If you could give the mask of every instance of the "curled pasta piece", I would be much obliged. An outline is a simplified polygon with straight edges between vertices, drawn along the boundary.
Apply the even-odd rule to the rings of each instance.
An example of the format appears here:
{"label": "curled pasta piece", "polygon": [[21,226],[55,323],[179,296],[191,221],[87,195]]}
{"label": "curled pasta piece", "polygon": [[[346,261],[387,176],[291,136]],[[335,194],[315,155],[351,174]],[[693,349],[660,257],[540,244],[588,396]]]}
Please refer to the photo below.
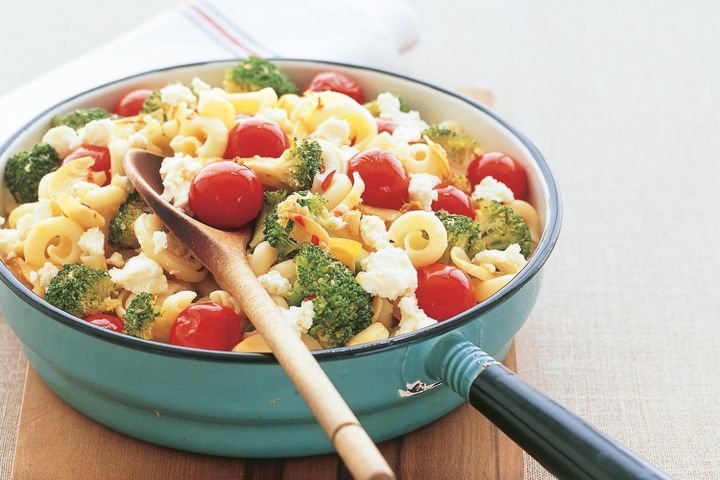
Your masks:
{"label": "curled pasta piece", "polygon": [[324,171],[328,172],[334,170],[338,173],[346,173],[347,169],[347,159],[346,157],[338,146],[324,139],[318,138],[315,139],[323,150],[321,155],[323,160]]}
{"label": "curled pasta piece", "polygon": [[358,333],[349,340],[346,345],[351,346],[377,341],[389,338],[390,334],[388,329],[384,324],[377,322],[378,323],[373,323]]}
{"label": "curled pasta piece", "polygon": [[422,267],[436,262],[443,254],[448,247],[447,233],[442,223],[433,213],[424,211],[414,211],[405,213],[392,223],[388,232],[396,246],[403,246],[414,267]]}
{"label": "curled pasta piece", "polygon": [[117,297],[118,303],[114,310],[117,316],[124,317],[127,308],[132,300],[135,298],[136,294],[127,290],[123,289],[119,293]]}
{"label": "curled pasta piece", "polygon": [[289,306],[285,298],[279,295],[271,295],[270,297],[277,306],[281,308],[287,309],[290,307]]}
{"label": "curled pasta piece", "polygon": [[387,299],[378,296],[374,296],[372,302],[373,315],[371,319],[371,323],[375,323],[378,322],[383,324],[388,329],[393,328],[396,323],[393,317],[393,304]]}
{"label": "curled pasta piece", "polygon": [[227,144],[228,130],[223,121],[218,118],[197,115],[182,123],[178,135],[173,138],[170,142],[170,147],[177,153],[182,153],[203,158],[223,157]]}
{"label": "curled pasta piece", "polygon": [[303,244],[310,244],[318,245],[326,250],[330,241],[330,237],[328,233],[318,222],[307,216],[301,215],[297,215],[294,219],[293,228],[290,235],[296,242]]}
{"label": "curled pasta piece", "polygon": [[7,221],[9,227],[13,229],[17,227],[18,220],[27,214],[32,214],[34,209],[40,202],[32,202],[30,203],[24,203],[19,205],[12,210],[8,216]]}
{"label": "curled pasta piece", "polygon": [[351,189],[338,205],[337,208],[341,208],[344,210],[350,210],[361,204],[362,200],[362,195],[365,190],[365,184],[358,172],[353,172],[352,187]]}
{"label": "curled pasta piece", "polygon": [[43,199],[47,200],[49,197],[48,191],[50,182],[56,172],[50,172],[42,177],[38,185],[38,198],[42,200]]}
{"label": "curled pasta piece", "polygon": [[447,178],[450,174],[450,169],[447,155],[442,147],[427,139],[426,140],[427,144],[423,143],[412,143],[414,144],[400,143],[395,149],[395,153],[408,172],[413,173],[425,173],[434,175],[440,178]]}
{"label": "curled pasta piece", "polygon": [[73,263],[77,263],[80,258],[81,252],[78,242],[84,232],[83,228],[71,219],[64,217],[53,217],[41,221],[33,227],[24,243],[24,258],[32,267],[39,268],[49,261],[56,265],[63,265]]}
{"label": "curled pasta piece", "polygon": [[211,301],[218,304],[229,308],[233,310],[236,314],[242,318],[245,318],[245,314],[241,307],[239,302],[228,292],[223,290],[217,290],[210,293],[208,297]]}
{"label": "curled pasta piece", "polygon": [[86,230],[95,227],[102,228],[105,224],[105,218],[93,209],[82,203],[76,198],[68,195],[64,195],[57,199],[57,204],[63,214],[74,221]]}
{"label": "curled pasta piece", "polygon": [[156,319],[153,325],[153,339],[167,343],[170,339],[170,332],[172,325],[179,313],[192,304],[193,300],[197,297],[197,293],[189,290],[184,290],[173,293],[162,301],[160,309],[161,313]]}
{"label": "curled pasta piece", "polygon": [[516,199],[506,204],[509,206],[519,215],[520,215],[530,230],[532,242],[536,245],[540,238],[541,228],[540,220],[537,212],[531,204],[525,201]]}
{"label": "curled pasta piece", "polygon": [[275,107],[278,103],[278,98],[276,93],[272,88],[268,87],[255,92],[228,93],[227,97],[237,114],[242,114],[254,116],[259,112],[266,109]]}
{"label": "curled pasta piece", "polygon": [[294,259],[288,259],[273,266],[269,271],[276,271],[282,275],[286,279],[291,283],[295,282],[296,278],[296,274],[295,265]]}
{"label": "curled pasta piece", "polygon": [[220,93],[211,90],[206,92],[201,92],[197,108],[200,115],[203,116],[219,118],[229,130],[235,122],[235,109],[232,103]]}
{"label": "curled pasta piece", "polygon": [[157,232],[164,232],[162,223],[157,215],[151,214],[141,214],[135,222],[134,226],[134,230],[142,251],[146,256],[156,261],[168,273],[185,282],[196,283],[204,279],[207,274],[200,261],[192,257],[188,254],[182,254],[175,252],[170,248],[156,248],[155,241],[152,235]]}
{"label": "curled pasta piece", "polygon": [[490,297],[510,282],[514,276],[513,274],[508,274],[482,281],[475,279],[473,281],[475,288],[475,294],[477,302],[482,302]]}
{"label": "curled pasta piece", "polygon": [[270,245],[269,241],[263,241],[257,245],[251,254],[248,254],[248,262],[252,270],[256,277],[267,273],[271,266],[274,264],[278,257],[278,253],[276,249]]}
{"label": "curled pasta piece", "polygon": [[323,189],[323,182],[326,178],[325,175],[318,175],[312,189],[313,193],[317,193],[327,200],[327,209],[332,210],[338,206],[341,202],[347,198],[353,187],[353,183],[346,174],[336,172],[332,177],[329,185],[325,185]]}
{"label": "curled pasta piece", "polygon": [[490,270],[483,265],[477,265],[471,262],[465,250],[459,247],[453,247],[450,252],[451,259],[458,268],[471,276],[481,280],[489,280],[494,278],[494,272]]}
{"label": "curled pasta piece", "polygon": [[108,223],[128,197],[128,191],[120,186],[114,184],[110,184],[99,188],[88,191],[82,198],[82,202],[93,210],[100,213]]}
{"label": "curled pasta piece", "polygon": [[[238,352],[271,353],[271,350],[264,338],[256,331],[245,333],[245,338],[237,345],[231,351]],[[309,350],[321,350],[322,348],[321,344],[316,339],[305,333],[301,334],[301,339]]]}
{"label": "curled pasta piece", "polygon": [[60,197],[66,195],[73,195],[73,188],[80,183],[87,182],[90,168],[94,163],[94,159],[90,157],[83,157],[72,161],[58,168],[50,178],[47,185],[47,198],[50,200],[55,200]]}
{"label": "curled pasta piece", "polygon": [[357,207],[360,212],[365,215],[371,215],[376,216],[380,218],[386,222],[393,222],[399,218],[403,214],[398,210],[376,207],[372,207],[361,203]]}
{"label": "curled pasta piece", "polygon": [[280,96],[277,102],[277,107],[282,109],[286,111],[289,117],[297,104],[301,99],[301,97],[295,94],[285,94]]}

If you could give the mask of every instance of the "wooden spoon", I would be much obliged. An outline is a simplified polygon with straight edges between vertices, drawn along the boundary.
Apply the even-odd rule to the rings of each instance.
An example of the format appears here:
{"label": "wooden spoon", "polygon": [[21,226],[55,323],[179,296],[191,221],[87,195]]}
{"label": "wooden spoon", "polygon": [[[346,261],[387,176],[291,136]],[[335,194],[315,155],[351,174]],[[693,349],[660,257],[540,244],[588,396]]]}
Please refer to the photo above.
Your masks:
{"label": "wooden spoon", "polygon": [[160,197],[163,188],[159,171],[163,157],[141,150],[130,150],[124,158],[123,165],[128,178],[140,195],[164,223],[190,250],[194,255],[241,304],[244,311],[262,336],[330,439],[349,470],[356,479],[395,479],[393,472],[355,416],[298,335],[283,318],[269,295],[259,284],[246,259],[246,247],[252,233],[249,228],[232,231],[223,231],[206,225],[190,217]]}

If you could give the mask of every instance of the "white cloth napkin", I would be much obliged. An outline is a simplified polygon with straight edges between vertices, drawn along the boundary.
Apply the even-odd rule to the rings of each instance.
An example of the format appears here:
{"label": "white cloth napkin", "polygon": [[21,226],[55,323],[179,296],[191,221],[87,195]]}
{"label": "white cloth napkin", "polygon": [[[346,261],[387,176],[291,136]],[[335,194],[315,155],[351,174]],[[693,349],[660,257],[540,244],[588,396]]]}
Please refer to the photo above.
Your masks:
{"label": "white cloth napkin", "polygon": [[413,46],[420,32],[417,13],[404,0],[262,0],[195,0],[166,11],[114,40],[55,69],[0,98],[0,145],[10,135],[37,114],[63,99],[97,85],[139,72],[171,65],[219,59],[239,58],[251,55],[321,59],[391,68],[399,54]]}

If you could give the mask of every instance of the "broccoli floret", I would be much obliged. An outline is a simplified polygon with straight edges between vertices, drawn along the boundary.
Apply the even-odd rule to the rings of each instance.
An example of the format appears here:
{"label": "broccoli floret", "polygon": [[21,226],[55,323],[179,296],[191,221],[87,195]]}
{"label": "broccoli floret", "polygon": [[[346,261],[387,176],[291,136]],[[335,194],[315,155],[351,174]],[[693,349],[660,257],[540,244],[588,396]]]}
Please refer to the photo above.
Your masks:
{"label": "broccoli floret", "polygon": [[23,203],[38,201],[38,185],[43,176],[59,167],[61,162],[55,150],[47,144],[36,144],[31,151],[23,151],[9,158],[6,165],[4,176],[6,185],[17,202]]}
{"label": "broccoli floret", "polygon": [[277,189],[287,188],[291,190],[306,190],[311,188],[315,175],[322,169],[323,163],[321,145],[315,140],[308,137],[299,141],[295,140],[292,147],[284,151],[282,155],[278,158],[256,157],[244,159],[244,164],[255,172],[264,186]]}
{"label": "broccoli floret", "polygon": [[447,232],[449,248],[459,247],[466,251],[471,258],[480,251],[486,249],[482,239],[482,230],[480,225],[467,216],[455,214],[451,214],[444,210],[439,210],[436,214],[443,224]]}
{"label": "broccoli floret", "polygon": [[120,207],[115,215],[110,222],[108,240],[109,244],[115,247],[126,248],[136,248],[140,246],[134,231],[134,223],[139,216],[144,213],[151,213],[150,209],[137,192],[133,192]]}
{"label": "broccoli floret", "polygon": [[154,90],[145,100],[142,107],[142,113],[151,113],[163,109],[163,107],[160,90]]}
{"label": "broccoli floret", "polygon": [[454,167],[464,171],[467,165],[474,159],[476,150],[478,145],[473,139],[463,132],[445,127],[440,125],[433,125],[424,131],[423,135],[430,139],[431,141],[441,145],[446,152],[450,163]]}
{"label": "broccoli floret", "polygon": [[299,215],[310,217],[327,230],[331,232],[341,227],[338,223],[339,219],[332,214],[327,208],[327,200],[322,196],[305,190],[294,193],[278,204],[277,208],[277,212],[280,223],[283,224]]}
{"label": "broccoli floret", "polygon": [[287,299],[290,305],[300,305],[304,299],[312,299],[314,314],[313,324],[308,333],[319,341],[324,348],[332,348],[344,345],[356,334],[370,325],[373,312],[371,306],[371,297],[357,282],[352,272],[341,262],[335,258],[324,253],[319,247],[311,245],[303,245],[295,257],[295,265],[297,278]]}
{"label": "broccoli floret", "polygon": [[[379,117],[380,113],[379,105],[377,99],[370,102],[365,103],[363,106],[370,112],[373,117]],[[410,111],[410,107],[407,103],[402,97],[396,96],[400,104],[399,108],[401,112],[407,113]]]}
{"label": "broccoli floret", "polygon": [[277,209],[277,205],[288,197],[288,193],[283,190],[275,191],[265,192],[264,204],[264,208],[267,212],[264,221],[263,233],[264,237],[272,246],[278,250],[278,257],[280,261],[291,257],[301,246],[290,236],[295,223],[291,219],[284,225],[280,225]]}
{"label": "broccoli floret", "polygon": [[267,87],[273,88],[278,96],[286,94],[297,94],[299,90],[295,84],[274,64],[268,60],[256,56],[252,56],[241,61],[234,67],[226,70],[224,86],[228,92],[251,92],[260,90]]}
{"label": "broccoli floret", "polygon": [[476,211],[476,221],[480,226],[482,233],[481,239],[486,249],[504,250],[509,246],[516,243],[520,245],[522,255],[527,259],[531,250],[531,235],[528,227],[520,216],[510,207],[493,200],[481,199],[478,203],[478,207]]}
{"label": "broccoli floret", "polygon": [[92,121],[111,117],[111,113],[106,110],[98,107],[99,108],[77,109],[67,113],[54,116],[51,121],[51,125],[55,127],[64,125],[72,128],[78,130],[88,123]]}
{"label": "broccoli floret", "polygon": [[115,286],[108,273],[101,269],[95,269],[79,264],[68,264],[52,279],[45,292],[45,300],[59,308],[75,316],[86,316],[90,314],[108,311],[116,307],[117,301],[110,298],[115,290]]}
{"label": "broccoli floret", "polygon": [[152,295],[146,292],[142,292],[135,297],[129,304],[123,317],[125,325],[125,333],[139,338],[148,339],[152,339],[152,327],[156,317],[160,316],[160,311]]}

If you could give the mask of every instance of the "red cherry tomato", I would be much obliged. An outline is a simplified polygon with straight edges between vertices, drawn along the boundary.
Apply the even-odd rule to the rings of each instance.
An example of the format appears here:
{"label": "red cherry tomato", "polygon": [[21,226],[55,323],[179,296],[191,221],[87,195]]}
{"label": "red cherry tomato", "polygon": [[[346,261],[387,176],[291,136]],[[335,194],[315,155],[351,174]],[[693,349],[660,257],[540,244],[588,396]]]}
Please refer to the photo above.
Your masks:
{"label": "red cherry tomato", "polygon": [[452,185],[435,188],[438,194],[438,199],[433,201],[431,207],[433,211],[445,210],[452,214],[464,215],[470,218],[475,217],[470,197],[460,189]]}
{"label": "red cherry tomato", "polygon": [[240,317],[231,309],[213,302],[203,302],[186,307],[178,316],[171,327],[170,334],[170,343],[174,345],[211,350],[230,350],[242,340],[242,323]]}
{"label": "red cherry tomato", "polygon": [[231,159],[236,157],[247,158],[257,155],[264,157],[270,157],[277,158],[290,146],[287,137],[280,126],[276,123],[269,120],[253,118],[242,121],[234,126],[229,132],[228,141],[224,158]]}
{"label": "red cherry tomato", "polygon": [[352,179],[354,172],[358,172],[365,183],[365,190],[362,195],[363,202],[370,206],[383,208],[400,209],[408,200],[409,176],[400,161],[392,154],[377,148],[373,148],[360,152],[348,161],[348,176]]}
{"label": "red cherry tomato", "polygon": [[114,109],[114,113],[124,117],[128,117],[138,115],[142,110],[143,105],[146,99],[153,93],[152,90],[146,89],[139,89],[127,93],[119,100]]}
{"label": "red cherry tomato", "polygon": [[205,224],[222,229],[234,229],[239,228],[256,218],[262,208],[263,200],[263,187],[255,173],[247,167],[228,160],[224,160],[211,163],[202,168],[191,183],[189,194],[189,206],[197,218]]}
{"label": "red cherry tomato", "polygon": [[448,319],[467,310],[476,304],[474,285],[467,274],[455,267],[438,263],[418,268],[418,287],[416,291],[419,307],[423,309],[427,315],[436,320],[441,321]]}
{"label": "red cherry tomato", "polygon": [[335,91],[346,95],[352,98],[357,102],[361,104],[365,103],[363,92],[357,82],[352,78],[344,74],[336,72],[320,72],[311,81],[306,90],[319,92],[320,91]]}
{"label": "red cherry tomato", "polygon": [[512,157],[503,153],[497,152],[488,152],[474,159],[468,166],[468,177],[473,187],[482,181],[485,177],[490,176],[503,183],[511,189],[516,199],[526,200],[528,192],[528,182],[527,175],[523,167]]}
{"label": "red cherry tomato", "polygon": [[387,132],[391,134],[397,129],[397,125],[390,121],[385,119],[379,118],[374,118],[377,125],[378,134],[383,132]]}
{"label": "red cherry tomato", "polygon": [[[94,159],[94,163],[90,168],[92,172],[105,172],[105,180],[104,185],[109,184],[111,179],[110,168],[111,170],[111,157],[108,149],[109,148],[91,145],[84,145],[69,154],[63,161],[63,165],[82,157],[91,157]],[[92,181],[92,176],[88,179]]]}
{"label": "red cherry tomato", "polygon": [[95,325],[109,330],[121,332],[125,327],[124,321],[120,318],[114,315],[105,313],[101,313],[99,314],[94,314],[84,317],[84,321],[85,320]]}

